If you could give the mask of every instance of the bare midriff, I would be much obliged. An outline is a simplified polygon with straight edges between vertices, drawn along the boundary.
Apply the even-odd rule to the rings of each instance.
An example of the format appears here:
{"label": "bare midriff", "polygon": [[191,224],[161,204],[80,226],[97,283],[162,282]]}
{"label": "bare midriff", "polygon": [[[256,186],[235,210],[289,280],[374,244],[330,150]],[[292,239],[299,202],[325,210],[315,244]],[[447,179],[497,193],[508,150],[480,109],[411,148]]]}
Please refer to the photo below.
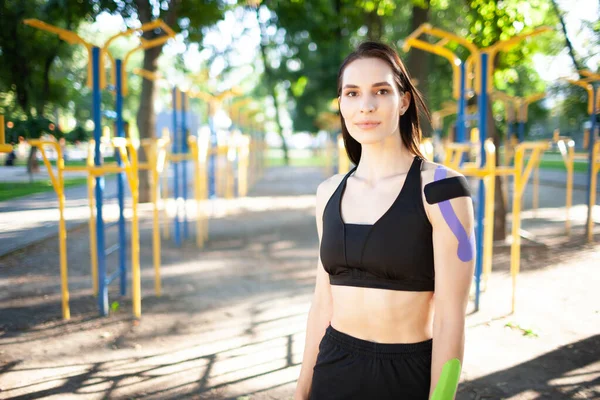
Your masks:
{"label": "bare midriff", "polygon": [[332,285],[333,310],[331,324],[334,329],[360,339],[378,343],[415,343],[424,341],[432,338],[433,300],[433,292],[417,292],[390,290],[346,286]]}

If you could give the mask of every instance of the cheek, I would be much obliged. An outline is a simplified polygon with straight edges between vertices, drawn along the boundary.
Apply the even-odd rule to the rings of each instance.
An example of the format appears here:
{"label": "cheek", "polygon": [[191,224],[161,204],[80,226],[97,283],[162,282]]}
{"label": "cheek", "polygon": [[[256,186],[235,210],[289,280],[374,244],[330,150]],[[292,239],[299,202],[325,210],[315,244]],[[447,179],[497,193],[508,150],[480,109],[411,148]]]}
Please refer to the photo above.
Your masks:
{"label": "cheek", "polygon": [[344,99],[340,101],[340,112],[342,116],[346,119],[347,117],[351,116],[354,110],[353,102],[347,99]]}
{"label": "cheek", "polygon": [[399,120],[400,114],[399,110],[400,106],[400,103],[398,99],[390,99],[390,101],[384,103],[385,113],[388,115],[389,119],[395,123]]}

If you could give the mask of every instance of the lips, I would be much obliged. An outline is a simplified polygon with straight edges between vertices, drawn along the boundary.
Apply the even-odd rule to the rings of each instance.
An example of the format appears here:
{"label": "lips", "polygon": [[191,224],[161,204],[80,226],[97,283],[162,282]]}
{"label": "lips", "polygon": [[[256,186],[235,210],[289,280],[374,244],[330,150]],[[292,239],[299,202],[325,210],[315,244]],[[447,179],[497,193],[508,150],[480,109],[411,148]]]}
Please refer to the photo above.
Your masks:
{"label": "lips", "polygon": [[365,130],[372,129],[380,125],[380,122],[372,121],[363,121],[365,122],[356,123],[355,125],[361,129]]}

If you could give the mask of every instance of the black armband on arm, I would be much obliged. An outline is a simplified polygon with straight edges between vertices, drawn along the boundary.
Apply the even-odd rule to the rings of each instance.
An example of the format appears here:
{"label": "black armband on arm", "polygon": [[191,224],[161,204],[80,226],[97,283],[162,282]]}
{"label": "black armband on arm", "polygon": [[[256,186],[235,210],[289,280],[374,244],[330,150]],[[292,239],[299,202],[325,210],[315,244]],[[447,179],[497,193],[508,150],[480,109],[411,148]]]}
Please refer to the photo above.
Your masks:
{"label": "black armband on arm", "polygon": [[465,196],[470,197],[471,193],[467,180],[463,175],[439,180],[425,185],[424,192],[426,200],[430,205],[435,204],[452,199]]}

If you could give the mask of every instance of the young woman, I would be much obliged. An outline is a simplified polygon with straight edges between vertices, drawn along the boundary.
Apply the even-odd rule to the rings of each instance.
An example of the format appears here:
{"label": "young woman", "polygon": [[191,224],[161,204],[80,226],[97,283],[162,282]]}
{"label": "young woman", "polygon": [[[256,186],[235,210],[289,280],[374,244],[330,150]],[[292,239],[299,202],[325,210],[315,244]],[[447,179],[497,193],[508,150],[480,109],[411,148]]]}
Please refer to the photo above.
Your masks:
{"label": "young woman", "polygon": [[343,136],[347,154],[356,167],[347,174],[332,176],[317,188],[316,219],[320,245],[315,292],[309,314],[303,362],[295,394],[296,399],[330,400],[334,399],[421,400],[431,397],[445,362],[463,357],[465,313],[474,263],[473,209],[466,182],[458,173],[423,159],[419,149],[420,135],[419,112],[429,115],[421,96],[412,83],[402,62],[393,49],[381,43],[365,42],[344,60],[338,75],[338,92]]}

